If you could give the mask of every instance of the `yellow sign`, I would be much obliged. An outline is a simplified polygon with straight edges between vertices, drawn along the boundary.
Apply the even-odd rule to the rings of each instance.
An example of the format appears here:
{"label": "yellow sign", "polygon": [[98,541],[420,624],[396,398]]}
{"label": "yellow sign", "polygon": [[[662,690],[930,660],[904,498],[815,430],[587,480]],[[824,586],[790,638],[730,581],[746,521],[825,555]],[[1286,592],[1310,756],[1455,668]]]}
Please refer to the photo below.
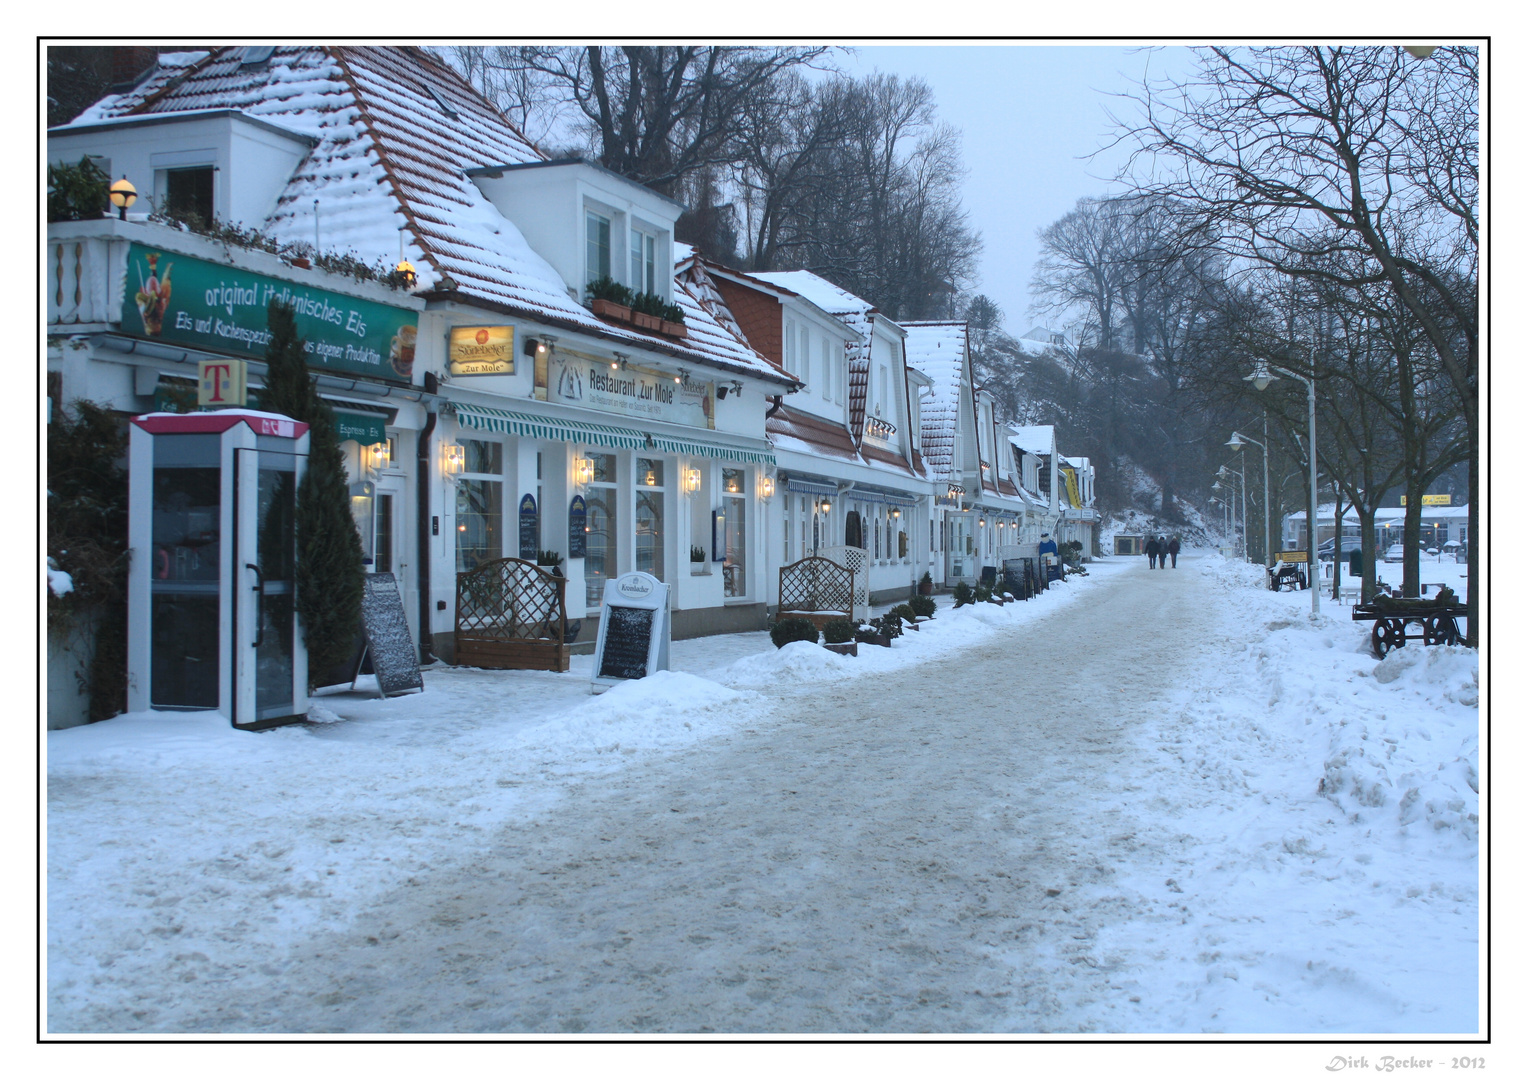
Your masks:
{"label": "yellow sign", "polygon": [[[1434,495],[1422,495],[1422,506],[1451,506],[1451,494],[1436,494]],[[1406,505],[1406,496],[1402,495],[1400,501],[1402,507]]]}
{"label": "yellow sign", "polygon": [[515,366],[513,326],[489,326],[485,327],[452,327],[449,336],[448,358],[450,375],[485,375],[514,374]]}
{"label": "yellow sign", "polygon": [[1277,553],[1278,561],[1286,563],[1303,563],[1307,561],[1307,553],[1304,551],[1281,551]]}
{"label": "yellow sign", "polygon": [[245,406],[247,402],[247,363],[242,360],[229,358],[199,361],[198,404],[203,407],[222,407]]}

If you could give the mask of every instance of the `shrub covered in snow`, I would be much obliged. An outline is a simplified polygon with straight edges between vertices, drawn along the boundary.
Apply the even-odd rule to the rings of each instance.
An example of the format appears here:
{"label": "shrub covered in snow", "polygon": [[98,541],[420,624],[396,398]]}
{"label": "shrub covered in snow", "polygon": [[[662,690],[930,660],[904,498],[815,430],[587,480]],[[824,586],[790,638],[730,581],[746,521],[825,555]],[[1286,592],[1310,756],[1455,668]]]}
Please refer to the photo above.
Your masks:
{"label": "shrub covered in snow", "polygon": [[812,623],[804,619],[792,618],[779,621],[770,631],[770,638],[777,649],[791,642],[802,641],[815,643],[818,639],[818,631]]}

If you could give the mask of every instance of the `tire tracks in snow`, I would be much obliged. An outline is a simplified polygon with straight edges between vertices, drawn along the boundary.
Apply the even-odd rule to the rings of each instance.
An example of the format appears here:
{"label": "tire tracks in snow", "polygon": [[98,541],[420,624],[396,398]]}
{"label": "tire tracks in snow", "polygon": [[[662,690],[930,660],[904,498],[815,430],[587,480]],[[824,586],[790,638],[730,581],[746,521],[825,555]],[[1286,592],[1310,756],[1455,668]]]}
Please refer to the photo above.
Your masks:
{"label": "tire tracks in snow", "polygon": [[1146,799],[1125,778],[1139,773],[1133,730],[1174,700],[1178,672],[1202,660],[1215,619],[1197,573],[1151,571],[1128,568],[1039,621],[999,632],[979,647],[873,678],[781,691],[773,717],[674,755],[638,761],[619,773],[573,786],[555,811],[515,825],[458,865],[370,905],[345,933],[318,936],[271,969],[280,977],[244,986],[236,1011],[211,1007],[188,1026],[223,1031],[406,1032],[973,1032],[1129,1030],[1132,957],[1106,953],[1095,944],[1100,928],[1136,916],[1136,900],[1109,886],[1118,866],[1159,855],[1139,820]]}

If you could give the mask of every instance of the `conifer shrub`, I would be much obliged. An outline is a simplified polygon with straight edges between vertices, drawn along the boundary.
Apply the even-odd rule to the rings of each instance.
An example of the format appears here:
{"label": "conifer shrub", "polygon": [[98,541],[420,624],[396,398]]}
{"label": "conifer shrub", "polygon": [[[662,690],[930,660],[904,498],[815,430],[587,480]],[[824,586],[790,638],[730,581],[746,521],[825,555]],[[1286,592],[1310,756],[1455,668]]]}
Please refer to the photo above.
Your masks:
{"label": "conifer shrub", "polygon": [[266,348],[267,375],[260,408],[310,424],[307,470],[297,492],[296,523],[297,564],[295,605],[307,648],[310,682],[351,657],[359,627],[364,581],[363,554],[359,534],[349,509],[348,485],[332,407],[320,397],[308,370],[292,307],[275,301],[268,307],[268,325],[272,336]]}
{"label": "conifer shrub", "polygon": [[818,631],[810,621],[798,618],[789,618],[777,622],[770,630],[771,640],[777,649],[795,641],[808,641],[815,643],[818,638]]}
{"label": "conifer shrub", "polygon": [[967,582],[961,581],[956,584],[952,594],[955,608],[975,603],[976,593]]}
{"label": "conifer shrub", "polygon": [[891,611],[895,614],[902,620],[909,623],[915,622],[917,613],[914,607],[909,603],[904,603],[894,607]]}
{"label": "conifer shrub", "polygon": [[823,628],[823,638],[826,643],[833,644],[841,644],[854,640],[856,625],[849,619],[835,619],[826,623]]}
{"label": "conifer shrub", "polygon": [[49,165],[47,169],[47,221],[52,222],[90,220],[99,218],[110,209],[109,194],[110,178],[86,155],[76,164]]}
{"label": "conifer shrub", "polygon": [[121,464],[129,444],[124,422],[105,407],[78,399],[55,415],[47,430],[47,556],[52,567],[69,573],[73,588],[62,596],[46,591],[48,627],[67,635],[81,618],[91,615],[96,618],[91,666],[75,675],[89,690],[88,718],[92,722],[111,718],[126,708],[126,682],[128,481]]}
{"label": "conifer shrub", "polygon": [[919,595],[911,598],[908,605],[917,616],[924,617],[932,617],[937,609],[937,603],[932,596]]}

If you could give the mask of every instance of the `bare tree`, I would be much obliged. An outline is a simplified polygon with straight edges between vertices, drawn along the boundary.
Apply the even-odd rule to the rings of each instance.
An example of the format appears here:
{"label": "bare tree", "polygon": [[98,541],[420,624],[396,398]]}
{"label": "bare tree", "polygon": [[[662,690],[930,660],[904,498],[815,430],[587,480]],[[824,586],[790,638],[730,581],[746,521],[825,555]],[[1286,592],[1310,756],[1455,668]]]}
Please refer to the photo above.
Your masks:
{"label": "bare tree", "polygon": [[1478,644],[1478,243],[1477,220],[1478,90],[1477,53],[1470,47],[1444,47],[1422,62],[1388,46],[1199,49],[1199,71],[1190,78],[1148,84],[1137,98],[1141,117],[1120,127],[1135,144],[1139,174],[1131,182],[1136,193],[1170,197],[1208,222],[1229,254],[1290,276],[1329,280],[1346,288],[1384,282],[1420,326],[1452,387],[1467,428],[1470,466],[1469,569],[1469,644]]}

